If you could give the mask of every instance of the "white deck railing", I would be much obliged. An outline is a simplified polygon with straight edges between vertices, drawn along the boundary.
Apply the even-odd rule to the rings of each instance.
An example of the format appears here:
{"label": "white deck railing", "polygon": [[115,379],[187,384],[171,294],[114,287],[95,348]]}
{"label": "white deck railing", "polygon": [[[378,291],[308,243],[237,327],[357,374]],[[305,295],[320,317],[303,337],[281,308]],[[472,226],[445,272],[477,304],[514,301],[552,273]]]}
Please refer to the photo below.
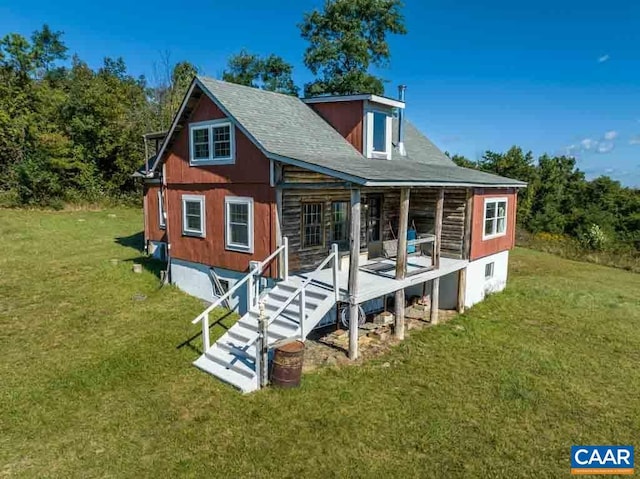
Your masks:
{"label": "white deck railing", "polygon": [[257,265],[245,276],[224,294],[215,301],[209,306],[192,321],[192,324],[202,323],[202,334],[203,348],[205,352],[210,348],[209,325],[209,313],[221,305],[224,301],[229,299],[236,291],[246,283],[248,283],[247,292],[247,312],[257,306],[257,295],[254,289],[255,276],[261,275],[265,268],[278,256],[280,261],[282,279],[287,281],[289,268],[288,261],[288,238],[284,236],[282,245]]}
{"label": "white deck railing", "polygon": [[333,260],[333,268],[332,287],[335,297],[337,303],[339,299],[338,261],[339,263],[338,246],[335,242],[332,246],[332,251],[298,288],[294,291],[275,313],[271,314],[266,325],[270,324],[300,295],[299,309],[300,325],[300,334],[301,340],[305,339],[304,321],[306,317],[305,313],[306,307],[306,297],[305,292],[307,287],[312,280],[315,273],[325,268],[328,263]]}

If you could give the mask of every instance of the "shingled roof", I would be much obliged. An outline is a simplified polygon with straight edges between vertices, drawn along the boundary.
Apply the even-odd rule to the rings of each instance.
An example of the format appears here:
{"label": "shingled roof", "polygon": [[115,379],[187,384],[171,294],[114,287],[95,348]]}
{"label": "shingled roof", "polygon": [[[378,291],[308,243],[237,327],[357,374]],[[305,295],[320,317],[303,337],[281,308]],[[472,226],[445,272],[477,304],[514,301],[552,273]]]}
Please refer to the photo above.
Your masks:
{"label": "shingled roof", "polygon": [[[390,186],[412,185],[435,186],[451,185],[480,186],[526,186],[523,182],[470,169],[458,167],[429,140],[410,123],[406,122],[405,135],[406,156],[400,156],[395,150],[391,160],[375,160],[366,158],[358,151],[327,122],[299,98],[198,76],[195,80],[190,91],[195,87],[202,89],[217,105],[269,158],[283,162],[296,165],[363,186],[385,185]],[[165,148],[174,133],[173,127],[159,154],[154,169],[162,158]]]}

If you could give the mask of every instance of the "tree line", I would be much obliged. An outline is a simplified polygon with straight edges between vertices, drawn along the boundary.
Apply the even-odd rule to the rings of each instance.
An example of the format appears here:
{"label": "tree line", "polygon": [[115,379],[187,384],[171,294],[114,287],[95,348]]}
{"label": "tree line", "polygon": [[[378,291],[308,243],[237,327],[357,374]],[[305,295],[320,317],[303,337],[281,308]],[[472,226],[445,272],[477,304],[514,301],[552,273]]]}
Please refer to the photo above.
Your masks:
{"label": "tree line", "polygon": [[[104,58],[101,66],[94,69],[76,55],[69,57],[62,33],[45,25],[28,38],[13,32],[0,38],[0,204],[60,206],[66,202],[97,202],[120,197],[139,198],[139,184],[130,176],[144,161],[143,133],[168,128],[194,75],[200,72],[196,66],[186,61],[173,63],[165,56],[152,79],[131,76],[122,58]],[[451,157],[461,166],[479,169],[526,181],[530,185],[519,193],[518,226],[530,231],[569,235],[594,248],[601,248],[608,244],[625,244],[640,251],[640,202],[638,190],[626,188],[605,176],[588,182],[571,157],[544,155],[537,159],[516,146],[505,153],[487,152],[480,161],[474,162],[458,155]],[[322,9],[305,13],[299,26],[301,37],[308,42],[302,61],[315,78],[301,88],[304,95],[369,93],[384,94],[384,79],[370,72],[371,67],[386,67],[391,57],[387,39],[389,35],[406,33],[400,0],[326,0]],[[292,65],[276,54],[262,56],[243,50],[230,57],[221,76],[223,80],[297,96],[301,90],[294,82]]]}
{"label": "tree line", "polygon": [[520,228],[533,233],[543,232],[575,238],[586,248],[595,250],[614,249],[620,252],[640,251],[640,190],[626,187],[604,175],[589,181],[577,166],[575,158],[566,156],[551,156],[544,154],[536,160],[530,151],[525,153],[519,146],[513,146],[505,154],[487,151],[479,161],[472,161],[460,155],[450,155],[453,161],[460,166],[476,169],[524,181],[529,185],[518,193],[517,221]]}

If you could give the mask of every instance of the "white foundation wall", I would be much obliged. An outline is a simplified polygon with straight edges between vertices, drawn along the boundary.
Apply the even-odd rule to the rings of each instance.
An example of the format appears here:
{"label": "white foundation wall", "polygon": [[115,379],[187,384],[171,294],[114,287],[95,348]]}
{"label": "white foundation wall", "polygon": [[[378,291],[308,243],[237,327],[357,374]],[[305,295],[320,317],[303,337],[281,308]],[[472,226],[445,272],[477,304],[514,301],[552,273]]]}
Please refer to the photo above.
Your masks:
{"label": "white foundation wall", "polygon": [[[209,302],[215,301],[218,297],[214,293],[213,282],[209,272],[212,268],[221,281],[228,281],[230,289],[247,274],[243,273],[192,262],[172,258],[171,263],[171,282],[186,293]],[[232,308],[242,314],[246,313],[246,287],[242,287],[230,298],[230,304]]]}
{"label": "white foundation wall", "polygon": [[[504,251],[470,262],[467,267],[467,272],[465,298],[465,307],[470,307],[484,299],[486,295],[495,292],[501,291],[506,287],[508,270],[509,251]],[[493,275],[490,279],[485,277],[485,271],[487,263],[494,263],[493,271]]]}

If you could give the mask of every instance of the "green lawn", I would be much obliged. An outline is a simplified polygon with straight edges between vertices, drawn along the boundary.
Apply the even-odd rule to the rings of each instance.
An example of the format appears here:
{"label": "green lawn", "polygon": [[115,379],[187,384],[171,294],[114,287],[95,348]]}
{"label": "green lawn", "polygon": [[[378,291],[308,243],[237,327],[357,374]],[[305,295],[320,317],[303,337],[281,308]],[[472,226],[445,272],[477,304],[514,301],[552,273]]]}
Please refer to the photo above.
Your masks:
{"label": "green lawn", "polygon": [[192,347],[177,347],[200,330],[189,322],[203,309],[201,303],[172,288],[160,288],[151,263],[143,274],[132,274],[130,260],[138,258],[142,214],[137,210],[119,209],[106,211],[46,212],[0,210],[0,476],[5,477],[313,477],[564,477],[569,475],[569,449],[572,444],[640,444],[640,274],[579,263],[524,249],[512,252],[510,287],[447,324],[417,332],[386,356],[358,367],[329,368],[305,376],[301,389],[288,391],[266,390],[245,397],[190,365],[198,354]]}

